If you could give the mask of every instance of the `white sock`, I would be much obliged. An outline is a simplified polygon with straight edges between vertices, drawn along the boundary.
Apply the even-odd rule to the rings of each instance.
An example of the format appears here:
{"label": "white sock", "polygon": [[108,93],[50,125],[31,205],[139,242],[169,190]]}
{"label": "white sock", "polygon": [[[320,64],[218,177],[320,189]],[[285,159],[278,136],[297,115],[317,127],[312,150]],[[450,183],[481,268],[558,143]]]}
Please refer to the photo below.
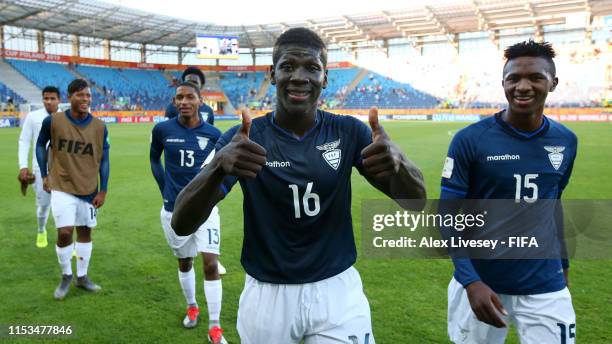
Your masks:
{"label": "white sock", "polygon": [[71,261],[73,245],[71,244],[65,247],[60,247],[56,245],[56,253],[58,257],[58,261],[63,275],[72,275],[72,270]]}
{"label": "white sock", "polygon": [[179,277],[179,281],[185,298],[188,305],[197,305],[196,298],[195,277],[195,273],[193,267],[187,272],[181,272],[180,269],[178,273]]}
{"label": "white sock", "polygon": [[89,262],[91,257],[92,249],[92,242],[83,243],[79,242],[76,242],[75,246],[77,258],[77,277],[82,277],[87,275]]}
{"label": "white sock", "polygon": [[38,233],[41,233],[45,231],[49,213],[50,206],[43,207],[39,206],[37,208],[38,231]]}
{"label": "white sock", "polygon": [[220,320],[220,316],[222,303],[222,284],[221,280],[213,280],[209,281],[205,280],[204,283],[204,289],[207,305],[209,316],[209,323],[218,325]]}

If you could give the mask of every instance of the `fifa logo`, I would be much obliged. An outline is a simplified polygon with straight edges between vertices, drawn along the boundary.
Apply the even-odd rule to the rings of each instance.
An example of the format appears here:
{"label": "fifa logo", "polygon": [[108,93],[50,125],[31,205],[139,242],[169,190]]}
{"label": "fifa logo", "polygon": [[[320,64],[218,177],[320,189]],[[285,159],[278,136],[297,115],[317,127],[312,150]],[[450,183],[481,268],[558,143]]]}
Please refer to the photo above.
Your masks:
{"label": "fifa logo", "polygon": [[544,149],[549,152],[548,156],[551,163],[553,167],[557,170],[559,169],[563,161],[563,156],[562,152],[565,150],[565,146],[545,146]]}
{"label": "fifa logo", "polygon": [[340,164],[341,160],[341,150],[336,148],[340,145],[340,139],[332,142],[326,143],[322,145],[316,146],[317,149],[323,151],[322,155],[326,162],[335,170],[337,170]]}
{"label": "fifa logo", "polygon": [[93,147],[91,143],[84,142],[80,141],[70,140],[59,138],[58,142],[58,146],[57,151],[65,151],[68,153],[85,155],[89,155],[93,156],[94,154]]}

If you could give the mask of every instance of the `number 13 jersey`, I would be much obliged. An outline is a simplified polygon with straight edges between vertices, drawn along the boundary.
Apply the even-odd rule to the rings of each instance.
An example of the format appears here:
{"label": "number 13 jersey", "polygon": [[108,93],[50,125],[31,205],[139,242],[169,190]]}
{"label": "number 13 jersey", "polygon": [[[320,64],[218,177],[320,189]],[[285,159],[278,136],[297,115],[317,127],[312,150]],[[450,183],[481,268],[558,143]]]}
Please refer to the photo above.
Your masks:
{"label": "number 13 jersey", "polygon": [[169,212],[173,212],[175,200],[180,192],[200,171],[204,164],[208,163],[214,155],[214,148],[221,133],[218,129],[203,121],[197,126],[193,128],[187,128],[179,122],[179,116],[157,124],[152,130],[151,141],[151,147],[152,153],[158,155],[163,151],[165,170],[164,178],[165,182],[163,191],[164,209]]}

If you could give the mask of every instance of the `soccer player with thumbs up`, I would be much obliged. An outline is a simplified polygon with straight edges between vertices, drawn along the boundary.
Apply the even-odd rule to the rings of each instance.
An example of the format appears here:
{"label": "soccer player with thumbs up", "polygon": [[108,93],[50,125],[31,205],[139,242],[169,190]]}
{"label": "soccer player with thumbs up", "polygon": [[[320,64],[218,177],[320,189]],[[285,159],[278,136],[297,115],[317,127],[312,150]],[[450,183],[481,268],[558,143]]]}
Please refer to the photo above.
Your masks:
{"label": "soccer player with thumbs up", "polygon": [[277,89],[277,110],[254,120],[244,111],[241,125],[230,129],[217,141],[215,158],[180,192],[175,204],[172,226],[178,235],[190,235],[206,219],[215,205],[239,182],[244,196],[244,237],[241,262],[247,274],[239,305],[237,327],[242,343],[374,343],[369,305],[357,270],[353,267],[356,257],[351,214],[351,175],[353,166],[374,186],[393,199],[425,199],[425,192],[422,174],[391,140],[379,123],[377,109],[370,110],[370,127],[353,117],[336,115],[316,109],[321,90],[327,86],[327,48],[317,34],[305,28],[292,28],[283,33],[274,44],[271,82]]}

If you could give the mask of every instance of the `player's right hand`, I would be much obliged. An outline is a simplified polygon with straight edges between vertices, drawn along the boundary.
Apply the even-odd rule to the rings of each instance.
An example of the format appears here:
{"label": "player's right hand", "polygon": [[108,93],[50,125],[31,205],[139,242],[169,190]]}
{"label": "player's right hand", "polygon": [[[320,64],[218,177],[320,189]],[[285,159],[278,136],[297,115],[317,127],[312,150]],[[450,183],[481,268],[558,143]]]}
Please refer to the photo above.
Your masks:
{"label": "player's right hand", "polygon": [[479,280],[468,285],[466,289],[469,302],[473,311],[479,320],[497,328],[502,328],[506,327],[505,321],[501,318],[499,314],[506,315],[508,314],[501,302],[497,294],[484,283]]}
{"label": "player's right hand", "polygon": [[252,121],[246,109],[242,111],[242,124],[230,142],[224,148],[219,151],[221,166],[225,174],[243,178],[255,178],[258,172],[262,169],[266,162],[266,151],[263,147],[249,139],[250,128]]}

